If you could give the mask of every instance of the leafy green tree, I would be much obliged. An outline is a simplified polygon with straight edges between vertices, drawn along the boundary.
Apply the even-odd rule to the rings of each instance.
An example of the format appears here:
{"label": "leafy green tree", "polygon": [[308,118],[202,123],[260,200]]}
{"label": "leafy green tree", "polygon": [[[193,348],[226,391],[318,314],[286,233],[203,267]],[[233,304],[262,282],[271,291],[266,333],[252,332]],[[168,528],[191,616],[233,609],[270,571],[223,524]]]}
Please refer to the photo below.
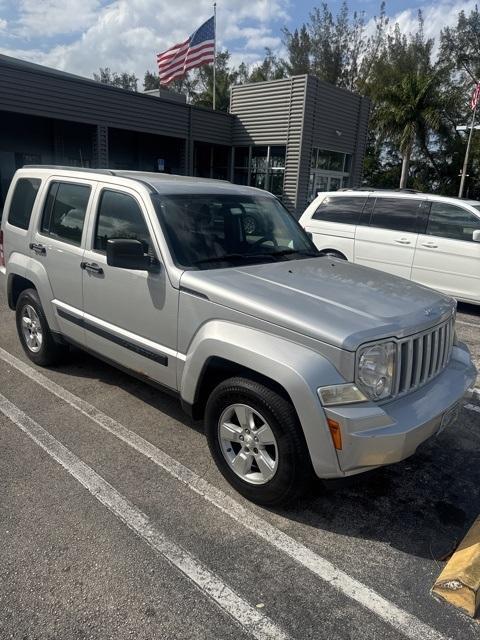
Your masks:
{"label": "leafy green tree", "polygon": [[94,80],[101,83],[132,91],[138,91],[138,79],[134,73],[122,72],[120,73],[112,72],[110,68],[106,67],[104,68],[99,68],[99,73],[94,73],[93,76]]}
{"label": "leafy green tree", "polygon": [[287,76],[287,74],[284,62],[275,55],[270,48],[265,48],[265,57],[261,64],[258,65],[253,68],[248,78],[248,82],[258,82],[281,79]]}
{"label": "leafy green tree", "polygon": [[[225,50],[221,52],[217,52],[216,61],[216,109],[223,111],[228,111],[230,99],[230,87],[237,82],[238,72],[234,69],[230,68],[229,64],[230,56],[229,52]],[[195,70],[193,77],[193,89],[191,98],[192,104],[203,106],[212,107],[213,101],[213,65],[206,65]]]}
{"label": "leafy green tree", "polygon": [[457,70],[461,71],[468,76],[469,79],[475,83],[480,81],[480,14],[477,4],[468,16],[463,10],[459,13],[456,27],[447,27],[441,32],[440,39],[440,43],[441,59],[449,64],[453,62]]}
{"label": "leafy green tree", "polygon": [[155,90],[160,88],[160,82],[158,74],[155,74],[147,70],[144,76],[143,87],[145,91]]}
{"label": "leafy green tree", "polygon": [[288,56],[284,66],[286,71],[290,76],[307,74],[311,73],[311,66],[312,44],[306,25],[302,25],[300,29],[296,29],[292,32],[285,28],[283,31],[284,43],[287,49]]}

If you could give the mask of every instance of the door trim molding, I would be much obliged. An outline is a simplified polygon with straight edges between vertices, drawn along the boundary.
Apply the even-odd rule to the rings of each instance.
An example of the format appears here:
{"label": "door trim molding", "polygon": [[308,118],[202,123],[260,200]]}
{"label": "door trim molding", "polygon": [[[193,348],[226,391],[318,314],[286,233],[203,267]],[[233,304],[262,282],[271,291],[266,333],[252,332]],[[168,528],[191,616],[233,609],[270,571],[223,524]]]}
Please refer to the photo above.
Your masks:
{"label": "door trim molding", "polygon": [[103,338],[165,366],[168,366],[168,357],[170,356],[182,361],[186,361],[186,356],[169,348],[154,342],[113,325],[81,311],[58,300],[55,299],[51,302],[55,305],[57,313],[61,318],[79,326]]}

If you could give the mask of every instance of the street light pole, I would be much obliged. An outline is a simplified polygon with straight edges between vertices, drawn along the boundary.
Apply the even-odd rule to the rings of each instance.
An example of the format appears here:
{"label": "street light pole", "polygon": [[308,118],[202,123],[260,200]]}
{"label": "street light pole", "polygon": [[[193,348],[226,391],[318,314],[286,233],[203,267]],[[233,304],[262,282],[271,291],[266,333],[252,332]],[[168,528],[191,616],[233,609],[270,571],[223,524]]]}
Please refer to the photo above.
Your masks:
{"label": "street light pole", "polygon": [[464,189],[466,176],[468,168],[468,163],[471,145],[471,142],[475,124],[475,121],[477,106],[476,102],[473,110],[472,119],[468,139],[463,166],[458,197],[461,199],[463,196]]}

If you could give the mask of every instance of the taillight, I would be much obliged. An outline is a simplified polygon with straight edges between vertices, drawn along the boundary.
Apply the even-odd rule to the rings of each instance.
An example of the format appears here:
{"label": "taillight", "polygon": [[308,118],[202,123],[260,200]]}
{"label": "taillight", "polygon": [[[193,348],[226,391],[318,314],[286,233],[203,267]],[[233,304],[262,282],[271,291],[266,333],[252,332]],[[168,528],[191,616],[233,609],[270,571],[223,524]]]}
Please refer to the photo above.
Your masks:
{"label": "taillight", "polygon": [[3,238],[4,240],[3,230],[0,230],[0,267],[6,266],[5,265],[4,253],[3,244]]}

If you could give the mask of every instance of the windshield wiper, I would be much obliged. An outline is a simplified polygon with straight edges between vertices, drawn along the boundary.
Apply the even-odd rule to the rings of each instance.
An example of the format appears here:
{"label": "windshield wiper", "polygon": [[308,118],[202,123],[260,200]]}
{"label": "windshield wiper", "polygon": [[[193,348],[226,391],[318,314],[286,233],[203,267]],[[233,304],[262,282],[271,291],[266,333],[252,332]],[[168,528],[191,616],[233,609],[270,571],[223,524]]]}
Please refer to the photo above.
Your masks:
{"label": "windshield wiper", "polygon": [[312,257],[318,257],[320,253],[308,250],[303,250],[285,249],[285,250],[274,252],[270,255],[279,257],[289,255],[294,255],[294,254]]}
{"label": "windshield wiper", "polygon": [[225,254],[222,256],[215,256],[201,259],[197,260],[192,263],[194,265],[199,265],[204,263],[217,262],[229,261],[236,260],[250,260],[265,257],[275,259],[275,254],[269,253],[257,253],[253,254],[245,253],[231,253],[229,254]]}

